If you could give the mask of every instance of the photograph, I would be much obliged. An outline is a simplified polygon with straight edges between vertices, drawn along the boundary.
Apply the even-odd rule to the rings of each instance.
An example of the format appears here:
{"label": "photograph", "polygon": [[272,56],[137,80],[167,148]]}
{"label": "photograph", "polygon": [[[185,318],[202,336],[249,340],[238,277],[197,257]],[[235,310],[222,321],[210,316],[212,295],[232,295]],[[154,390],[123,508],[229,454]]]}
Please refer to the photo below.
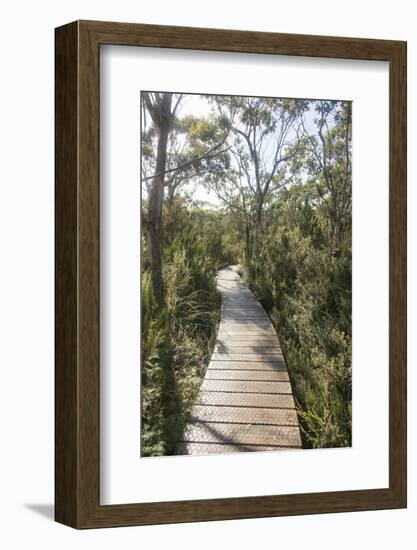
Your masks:
{"label": "photograph", "polygon": [[1,133],[4,142],[1,168],[1,299],[0,391],[2,497],[0,550],[88,550],[208,550],[218,549],[261,550],[274,546],[308,550],[413,549],[416,539],[417,475],[417,300],[417,154],[417,112],[417,62],[416,3],[401,1],[390,3],[352,2],[339,7],[328,0],[288,2],[216,0],[192,7],[188,0],[150,2],[75,0],[43,4],[21,0],[1,3],[2,39]]}
{"label": "photograph", "polygon": [[140,90],[140,174],[140,248],[141,276],[140,391],[141,427],[140,456],[200,455],[335,448],[352,446],[352,102],[337,98],[321,99],[220,95]]}

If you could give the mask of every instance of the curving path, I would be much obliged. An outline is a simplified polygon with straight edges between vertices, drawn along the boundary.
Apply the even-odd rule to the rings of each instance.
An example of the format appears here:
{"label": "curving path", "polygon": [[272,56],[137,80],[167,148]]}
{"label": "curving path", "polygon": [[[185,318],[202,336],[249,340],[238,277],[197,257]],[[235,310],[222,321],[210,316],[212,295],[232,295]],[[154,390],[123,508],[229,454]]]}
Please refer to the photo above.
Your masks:
{"label": "curving path", "polygon": [[276,450],[290,448],[301,448],[300,431],[287,369],[276,333],[269,318],[262,307],[242,281],[234,265],[218,272],[217,285],[222,295],[222,315],[214,351],[208,367],[195,405],[192,410],[176,454],[186,454],[190,455],[252,451]]}

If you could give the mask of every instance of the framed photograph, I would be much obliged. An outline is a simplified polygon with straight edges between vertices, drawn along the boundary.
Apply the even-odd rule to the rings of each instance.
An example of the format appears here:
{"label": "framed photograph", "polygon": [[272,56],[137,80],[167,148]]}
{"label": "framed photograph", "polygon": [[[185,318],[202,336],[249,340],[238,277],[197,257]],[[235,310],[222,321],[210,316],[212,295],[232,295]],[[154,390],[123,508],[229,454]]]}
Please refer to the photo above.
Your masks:
{"label": "framed photograph", "polygon": [[406,507],[406,42],[85,21],[77,21],[56,29],[56,521],[77,528],[89,528],[397,508]]}

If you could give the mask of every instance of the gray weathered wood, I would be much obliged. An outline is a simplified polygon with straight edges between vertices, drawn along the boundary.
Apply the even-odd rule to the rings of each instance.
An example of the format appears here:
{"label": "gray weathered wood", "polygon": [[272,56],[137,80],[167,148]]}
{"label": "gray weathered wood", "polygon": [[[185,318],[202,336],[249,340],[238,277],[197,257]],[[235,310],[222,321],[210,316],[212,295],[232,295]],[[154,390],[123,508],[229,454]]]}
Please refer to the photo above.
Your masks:
{"label": "gray weathered wood", "polygon": [[232,266],[219,272],[217,280],[218,288],[222,295],[222,315],[214,350],[196,401],[177,449],[177,454],[208,454],[301,448],[299,425],[287,368],[275,330],[267,314]]}

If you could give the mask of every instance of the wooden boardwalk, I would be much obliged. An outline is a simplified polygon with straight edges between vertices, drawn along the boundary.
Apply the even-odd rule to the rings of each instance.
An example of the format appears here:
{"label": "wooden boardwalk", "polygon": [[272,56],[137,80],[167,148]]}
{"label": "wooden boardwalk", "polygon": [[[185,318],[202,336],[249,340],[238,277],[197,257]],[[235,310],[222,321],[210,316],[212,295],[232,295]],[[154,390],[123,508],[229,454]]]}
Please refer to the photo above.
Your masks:
{"label": "wooden boardwalk", "polygon": [[214,351],[208,367],[195,405],[192,410],[176,453],[190,455],[301,448],[300,431],[287,369],[276,333],[267,314],[232,266],[220,271],[217,279],[218,288],[222,295],[222,315]]}

